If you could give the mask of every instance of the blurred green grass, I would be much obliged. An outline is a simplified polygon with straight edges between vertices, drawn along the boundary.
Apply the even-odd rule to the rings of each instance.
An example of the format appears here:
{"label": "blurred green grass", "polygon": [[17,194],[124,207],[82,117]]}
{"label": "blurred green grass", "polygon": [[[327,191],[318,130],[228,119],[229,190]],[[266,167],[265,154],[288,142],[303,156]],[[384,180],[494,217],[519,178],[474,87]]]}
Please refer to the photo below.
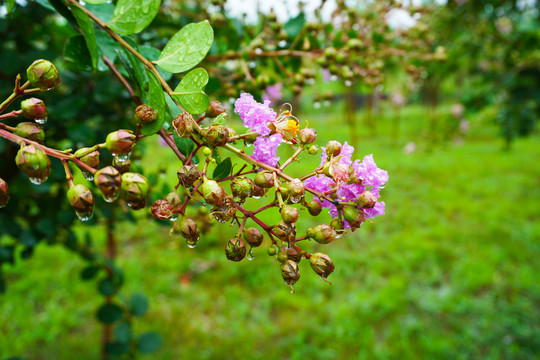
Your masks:
{"label": "blurred green grass", "polygon": [[[538,134],[516,142],[512,152],[503,152],[495,127],[480,116],[471,119],[471,126],[463,143],[426,141],[429,113],[421,106],[407,106],[401,113],[401,136],[396,142],[390,135],[393,112],[385,108],[376,117],[377,137],[359,121],[356,157],[373,153],[378,166],[389,171],[390,180],[383,193],[387,214],[365,225],[359,230],[326,246],[307,244],[306,249],[325,251],[337,265],[329,286],[315,275],[305,260],[300,263],[301,277],[292,296],[280,277],[278,262],[266,255],[266,247],[255,249],[255,261],[227,262],[222,251],[226,240],[234,234],[234,229],[217,224],[195,249],[188,249],[182,241],[169,239],[167,228],[143,219],[137,225],[119,224],[115,230],[120,242],[118,264],[126,272],[125,294],[141,291],[151,298],[150,313],[135,322],[136,331],[158,330],[165,339],[162,348],[148,359],[170,359],[532,359],[540,353],[540,287],[538,282],[540,246],[540,144]],[[95,282],[83,283],[78,274],[85,264],[60,247],[38,246],[34,258],[7,269],[8,293],[0,298],[0,358],[17,355],[30,359],[74,359],[96,359],[99,355],[100,328],[94,314],[102,298],[97,294]],[[351,137],[338,107],[331,112],[307,115],[310,125],[319,129],[318,143],[322,145],[332,138],[343,142]],[[151,143],[144,164],[154,166],[176,160],[170,154],[159,155],[159,147]],[[304,155],[295,172],[298,176],[312,167],[320,158]],[[98,226],[91,231],[98,245],[105,243],[104,227]],[[417,151],[406,155],[401,148],[409,141],[417,142]],[[314,223],[304,212],[300,230]],[[167,177],[172,184],[176,169],[171,165]],[[267,220],[277,219],[277,214],[268,214]],[[444,106],[438,112],[448,113]]]}

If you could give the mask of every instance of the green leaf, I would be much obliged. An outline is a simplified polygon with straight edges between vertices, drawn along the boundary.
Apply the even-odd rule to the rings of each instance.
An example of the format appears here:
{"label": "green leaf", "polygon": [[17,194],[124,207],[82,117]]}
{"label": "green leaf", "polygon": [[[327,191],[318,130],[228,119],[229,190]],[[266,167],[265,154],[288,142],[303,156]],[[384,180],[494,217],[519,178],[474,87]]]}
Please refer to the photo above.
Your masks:
{"label": "green leaf", "polygon": [[222,161],[221,157],[219,153],[218,148],[215,148],[213,154],[212,152],[212,157],[216,160],[216,164],[219,165]]}
{"label": "green leaf", "polygon": [[152,135],[158,132],[161,127],[167,116],[167,106],[165,98],[163,89],[156,75],[149,70],[147,72],[149,83],[148,101],[148,105],[158,112],[158,118],[154,121],[150,123],[142,125],[141,129],[141,133],[145,135]]}
{"label": "green leaf", "polygon": [[113,13],[114,17],[107,25],[113,30],[121,34],[128,35],[139,33],[150,24],[159,11],[161,0],[119,0]]}
{"label": "green leaf", "polygon": [[15,5],[15,0],[7,0],[6,5],[6,12],[9,13],[12,11]]}
{"label": "green leaf", "polygon": [[78,36],[72,37],[67,40],[64,49],[64,57],[65,61],[75,64],[76,68],[83,71],[92,71],[92,65],[90,61],[90,56],[83,35]]}
{"label": "green leaf", "polygon": [[170,39],[163,50],[159,58],[155,63],[164,70],[173,73],[178,73],[186,71],[197,65],[207,54],[213,42],[214,37],[213,30],[208,21],[206,20],[198,23],[192,23],[185,26]]}
{"label": "green leaf", "polygon": [[130,345],[129,343],[117,341],[112,341],[114,342],[109,342],[105,344],[105,350],[108,355],[121,355],[126,353],[129,351]]}
{"label": "green leaf", "polygon": [[111,278],[104,278],[99,282],[98,286],[98,290],[102,295],[107,296],[113,295],[116,291],[116,289],[114,284]]}
{"label": "green leaf", "polygon": [[48,0],[48,1],[56,11],[70,22],[70,23],[76,27],[77,23],[72,13],[68,8],[63,0]]}
{"label": "green leaf", "polygon": [[[85,6],[87,9],[99,18],[104,22],[110,22],[112,19],[115,6],[111,3],[107,3],[98,5],[94,5],[87,2]],[[98,43],[99,45],[99,40]]]}
{"label": "green leaf", "polygon": [[99,321],[105,324],[110,324],[115,322],[121,319],[123,315],[123,312],[121,307],[115,304],[111,303],[103,304],[99,309],[97,313],[97,317]]}
{"label": "green leaf", "polygon": [[184,76],[179,84],[174,91],[174,97],[186,111],[192,114],[198,114],[206,111],[209,105],[208,97],[203,91],[209,79],[208,74],[203,68],[198,68],[191,71]]}
{"label": "green leaf", "polygon": [[[154,61],[158,59],[161,53],[161,51],[155,48],[148,46],[139,46],[138,50],[140,54],[148,60],[150,61]],[[170,73],[158,68],[158,70],[160,74],[166,82],[172,78],[173,74]]]}
{"label": "green leaf", "polygon": [[137,347],[139,351],[144,354],[155,352],[161,345],[162,341],[161,337],[158,333],[154,332],[146,332],[139,337],[137,343]]}
{"label": "green leaf", "polygon": [[133,315],[139,317],[139,316],[143,316],[148,310],[149,306],[147,297],[142,294],[138,293],[136,293],[131,296],[129,303],[130,310]]}
{"label": "green leaf", "polygon": [[85,0],[85,3],[96,5],[105,4],[110,0]]}
{"label": "green leaf", "polygon": [[121,321],[115,326],[114,331],[114,337],[117,341],[127,343],[125,342],[130,342],[133,336],[130,323],[126,321]]}
{"label": "green leaf", "polygon": [[100,267],[92,265],[86,267],[81,271],[80,276],[82,280],[89,280],[95,277],[98,273],[100,269]]}
{"label": "green leaf", "polygon": [[228,157],[222,161],[214,170],[213,175],[213,179],[216,180],[229,176],[232,168],[232,162],[230,157]]}
{"label": "green leaf", "polygon": [[226,121],[228,117],[228,114],[226,113],[222,113],[217,116],[217,117],[213,119],[212,124],[215,125],[226,125]]}
{"label": "green leaf", "polygon": [[179,150],[182,155],[186,156],[186,157],[190,155],[193,150],[195,149],[195,145],[193,141],[190,139],[185,139],[177,135],[175,131],[173,131],[173,136],[175,143]]}
{"label": "green leaf", "polygon": [[288,35],[293,38],[299,35],[306,21],[304,12],[299,14],[299,15],[294,18],[290,19],[285,23],[283,28]]}
{"label": "green leaf", "polygon": [[98,47],[96,39],[96,36],[92,21],[90,19],[82,10],[75,6],[72,6],[71,10],[83,34],[86,44],[88,50],[91,58],[91,64],[93,69],[97,69],[99,55],[98,52]]}
{"label": "green leaf", "polygon": [[147,77],[144,64],[140,61],[132,54],[126,49],[122,48],[122,50],[117,50],[117,53],[124,66],[128,72],[130,77],[136,82],[136,92],[139,97],[143,98],[147,91],[148,87],[148,77]]}

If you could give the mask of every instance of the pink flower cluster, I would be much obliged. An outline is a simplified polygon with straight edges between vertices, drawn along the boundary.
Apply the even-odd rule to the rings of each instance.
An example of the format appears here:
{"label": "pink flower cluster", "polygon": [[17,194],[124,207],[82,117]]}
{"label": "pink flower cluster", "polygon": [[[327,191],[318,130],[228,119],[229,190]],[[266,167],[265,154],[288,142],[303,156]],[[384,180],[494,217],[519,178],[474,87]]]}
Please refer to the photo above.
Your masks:
{"label": "pink flower cluster", "polygon": [[[345,142],[337,159],[340,159],[333,166],[340,169],[345,168],[350,178],[352,174],[358,181],[351,182],[342,181],[340,177],[333,179],[324,175],[316,175],[306,179],[304,183],[306,187],[321,192],[325,192],[337,187],[337,195],[341,201],[356,201],[364,191],[369,190],[376,198],[380,198],[380,191],[388,180],[388,172],[378,168],[373,159],[373,155],[366,155],[362,161],[356,160],[352,162],[351,158],[354,148]],[[369,209],[364,209],[364,217],[371,218],[384,214],[385,210],[385,203],[378,200],[374,207]],[[324,199],[321,206],[328,208],[332,217],[338,217],[338,212],[334,204]],[[320,166],[324,165],[327,161],[326,149],[324,147]],[[346,227],[350,227],[348,223],[344,221]]]}
{"label": "pink flower cluster", "polygon": [[275,166],[280,158],[276,156],[278,146],[282,143],[283,137],[279,134],[268,136],[271,131],[266,124],[274,121],[276,117],[276,113],[269,107],[270,101],[266,100],[263,104],[259,103],[249,93],[242,93],[240,97],[235,102],[235,112],[239,114],[243,121],[244,125],[252,131],[256,132],[260,135],[254,143],[254,150],[251,157],[256,160],[271,166]]}

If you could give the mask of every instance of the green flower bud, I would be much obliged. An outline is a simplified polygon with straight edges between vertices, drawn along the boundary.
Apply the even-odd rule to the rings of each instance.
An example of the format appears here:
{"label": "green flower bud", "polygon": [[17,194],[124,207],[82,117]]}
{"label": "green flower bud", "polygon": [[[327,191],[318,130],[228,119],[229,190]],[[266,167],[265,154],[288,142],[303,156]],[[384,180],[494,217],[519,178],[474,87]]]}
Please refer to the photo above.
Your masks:
{"label": "green flower bud", "polygon": [[26,118],[42,122],[44,122],[47,120],[48,112],[46,107],[43,101],[39,99],[35,98],[29,98],[21,102],[21,106],[22,114]]}
{"label": "green flower bud", "polygon": [[288,183],[288,192],[291,197],[296,198],[300,198],[304,195],[305,191],[305,186],[300,179],[296,178],[295,178]]}
{"label": "green flower bud", "polygon": [[340,143],[337,141],[329,141],[327,144],[326,149],[326,153],[328,158],[332,156],[336,157],[337,156],[341,153],[342,147],[341,143]]}
{"label": "green flower bud", "polygon": [[280,211],[281,216],[284,222],[288,224],[290,224],[294,223],[298,220],[299,216],[299,211],[295,207],[289,206],[283,206]]}
{"label": "green flower bud", "polygon": [[316,155],[317,154],[319,150],[319,146],[315,145],[312,145],[307,148],[307,150],[308,154],[312,155]]}
{"label": "green flower bud", "polygon": [[9,188],[7,182],[0,178],[0,208],[2,208],[6,206],[10,199],[10,195]]}
{"label": "green flower bud", "polygon": [[335,229],[338,230],[342,230],[344,228],[344,224],[342,220],[338,218],[335,218],[337,219],[333,219],[330,223],[330,226]]}
{"label": "green flower bud", "polygon": [[337,54],[337,50],[333,47],[327,47],[324,51],[324,56],[328,58],[334,58]]}
{"label": "green flower bud", "polygon": [[51,162],[46,153],[40,148],[33,145],[27,145],[19,150],[16,156],[16,163],[20,170],[21,170],[27,174],[31,182],[35,184],[40,184],[46,181],[50,173]]}
{"label": "green flower bud", "polygon": [[129,159],[122,159],[115,157],[114,157],[112,161],[112,166],[114,167],[122,174],[126,173],[130,171],[131,164],[131,160]]}
{"label": "green flower bud", "polygon": [[309,213],[313,216],[317,216],[321,213],[322,209],[322,206],[320,202],[316,200],[312,200],[304,205],[307,207]]}
{"label": "green flower bud", "polygon": [[180,229],[181,235],[186,239],[187,247],[194,248],[197,244],[200,238],[200,234],[196,223],[192,219],[186,218],[181,221],[180,225]]}
{"label": "green flower bud", "polygon": [[[99,156],[100,158],[100,153],[96,150],[89,153],[86,151],[90,148],[86,147],[78,150],[74,153],[74,156],[78,158],[80,161],[89,166],[95,168],[99,165],[100,161]],[[84,154],[85,152],[86,154],[81,156],[81,154]]]}
{"label": "green flower bud", "polygon": [[335,239],[337,235],[336,230],[328,225],[324,224],[321,224],[312,229],[313,232],[311,237],[317,242],[321,244],[327,244],[334,240]]}
{"label": "green flower bud", "polygon": [[221,114],[226,112],[226,110],[222,103],[218,101],[212,101],[209,105],[208,109],[206,111],[206,117],[214,118],[220,115]]}
{"label": "green flower bud", "polygon": [[315,130],[310,128],[304,128],[298,132],[298,137],[300,141],[301,144],[308,144],[313,143],[316,139],[317,134]]}
{"label": "green flower bud", "polygon": [[185,165],[177,171],[177,175],[180,183],[186,188],[192,186],[195,181],[199,179],[202,175],[202,174],[195,166],[191,165]]}
{"label": "green flower bud", "polygon": [[357,203],[360,207],[365,208],[373,208],[377,202],[377,198],[371,192],[366,190],[367,191],[362,192],[357,200]]}
{"label": "green flower bud", "polygon": [[346,220],[348,221],[352,231],[356,230],[365,220],[364,216],[362,211],[355,207],[351,206],[346,206],[343,210],[343,214]]}
{"label": "green flower bud", "polygon": [[362,41],[360,39],[356,38],[351,38],[353,39],[349,39],[346,45],[349,49],[354,50],[356,50],[361,49],[361,48],[363,45]]}
{"label": "green flower bud", "polygon": [[123,130],[123,129],[108,134],[106,139],[105,146],[112,154],[130,154],[135,144],[136,137],[131,130]]}
{"label": "green flower bud", "polygon": [[182,203],[180,196],[175,192],[172,192],[168,194],[165,199],[171,206],[174,211],[180,210]]}
{"label": "green flower bud", "polygon": [[90,219],[93,215],[94,207],[94,197],[91,191],[85,186],[81,184],[77,184],[69,188],[67,195],[68,200],[75,211],[78,217],[82,221],[86,221]]}
{"label": "green flower bud", "polygon": [[267,249],[267,252],[269,256],[273,256],[276,255],[277,251],[277,249],[275,245],[272,246]]}
{"label": "green flower bud", "polygon": [[35,61],[28,67],[27,71],[27,75],[28,79],[32,86],[37,87],[43,90],[49,90],[54,88],[60,81],[58,71],[54,64],[46,60],[41,59]]}
{"label": "green flower bud", "polygon": [[106,202],[111,202],[117,199],[119,195],[122,182],[122,177],[119,171],[115,168],[111,166],[108,166],[99,170],[95,173],[94,180],[95,185],[99,188],[102,193],[104,198]]}
{"label": "green flower bud", "polygon": [[136,108],[135,113],[137,123],[142,125],[151,123],[158,119],[158,111],[154,109],[147,105],[143,104],[144,105],[140,105]]}
{"label": "green flower bud", "polygon": [[296,235],[296,228],[293,224],[289,224],[283,221],[281,221],[276,225],[272,227],[272,229],[274,233],[279,239],[283,241],[287,241],[294,240],[294,239]]}
{"label": "green flower bud", "polygon": [[311,255],[310,259],[310,264],[313,270],[326,281],[327,277],[334,271],[334,265],[329,256],[323,253],[318,252]]}
{"label": "green flower bud", "polygon": [[34,123],[27,122],[18,123],[13,133],[26,139],[34,141],[43,144],[44,139],[45,135],[42,127]]}
{"label": "green flower bud", "polygon": [[262,188],[270,188],[274,186],[274,177],[272,173],[268,171],[263,171],[256,174],[254,181],[256,185]]}
{"label": "green flower bud", "polygon": [[277,255],[276,260],[279,262],[283,263],[287,261],[288,260],[288,256],[287,253],[283,252],[279,252]]}
{"label": "green flower bud", "polygon": [[221,205],[225,198],[226,194],[224,190],[220,184],[213,180],[205,180],[201,186],[200,189],[206,202],[211,205]]}
{"label": "green flower bud", "polygon": [[281,272],[283,279],[287,285],[289,285],[292,290],[292,285],[293,285],[297,282],[300,277],[300,275],[299,268],[297,263],[291,260],[288,260],[282,264],[280,270],[281,268]]}
{"label": "green flower bud", "polygon": [[186,112],[183,112],[175,117],[172,124],[176,132],[180,137],[185,138],[189,138],[193,132],[196,127],[196,125],[192,115]]}
{"label": "green flower bud", "polygon": [[303,256],[303,254],[299,251],[293,247],[291,247],[287,249],[287,256],[289,260],[293,260],[294,262],[298,263],[302,260]]}
{"label": "green flower bud", "polygon": [[151,208],[151,212],[154,217],[160,220],[170,220],[173,215],[174,214],[173,209],[170,203],[166,200],[156,200],[152,206]]}
{"label": "green flower bud", "polygon": [[245,229],[243,235],[245,241],[252,247],[258,247],[262,244],[263,240],[263,236],[260,231],[256,228],[252,227]]}
{"label": "green flower bud", "polygon": [[212,150],[210,148],[206,147],[204,147],[203,150],[203,155],[206,157],[210,156],[212,154]]}
{"label": "green flower bud", "polygon": [[246,246],[244,242],[240,239],[238,238],[233,238],[228,241],[226,246],[225,248],[225,252],[227,259],[237,262],[243,260],[246,255]]}
{"label": "green flower bud", "polygon": [[252,197],[256,199],[258,199],[265,195],[266,190],[263,188],[259,186],[255,185],[253,185],[252,190]]}
{"label": "green flower bud", "polygon": [[142,199],[146,198],[147,193],[149,188],[147,179],[143,176],[137,173],[128,172],[121,175],[121,182],[120,197],[128,202],[136,202]]}
{"label": "green flower bud", "polygon": [[255,133],[255,134],[250,135],[244,138],[244,141],[245,145],[249,145],[253,144],[259,135]]}
{"label": "green flower bud", "polygon": [[213,147],[222,146],[228,143],[229,137],[229,129],[222,125],[212,125],[206,130],[204,135],[208,144]]}
{"label": "green flower bud", "polygon": [[246,177],[238,177],[231,180],[231,188],[233,196],[240,199],[242,201],[251,196],[252,194],[253,181]]}

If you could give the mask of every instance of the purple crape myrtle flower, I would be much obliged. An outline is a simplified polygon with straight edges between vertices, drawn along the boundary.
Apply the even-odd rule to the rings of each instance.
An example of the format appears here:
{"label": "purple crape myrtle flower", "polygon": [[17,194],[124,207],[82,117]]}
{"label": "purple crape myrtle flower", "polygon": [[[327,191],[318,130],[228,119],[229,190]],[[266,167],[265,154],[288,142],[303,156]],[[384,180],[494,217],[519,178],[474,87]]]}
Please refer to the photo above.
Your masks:
{"label": "purple crape myrtle flower", "polygon": [[371,154],[365,156],[361,163],[357,160],[353,163],[353,167],[355,174],[357,178],[362,180],[362,185],[367,186],[372,186],[380,188],[388,181],[388,175],[387,171],[378,168],[373,159],[373,155]]}
{"label": "purple crape myrtle flower", "polygon": [[[335,182],[330,178],[323,175],[314,175],[314,176],[307,178],[304,182],[305,187],[323,193],[330,190],[334,185],[335,187]],[[327,200],[323,199],[322,204],[323,207],[336,210],[335,206]],[[315,200],[319,201],[318,199]],[[336,215],[337,217],[337,211]]]}
{"label": "purple crape myrtle flower", "polygon": [[283,139],[282,134],[275,134],[268,137],[264,136],[260,136],[255,140],[254,145],[254,150],[251,158],[271,166],[275,166],[280,158],[276,156],[277,152],[277,147],[282,143]]}
{"label": "purple crape myrtle flower", "polygon": [[271,103],[280,101],[282,98],[282,92],[283,84],[281,83],[276,83],[275,85],[271,85],[266,87],[266,93],[262,95],[263,101],[270,101]]}
{"label": "purple crape myrtle flower", "polygon": [[255,101],[252,95],[247,93],[242,93],[240,97],[235,102],[235,112],[239,114],[243,121],[243,124],[252,131],[256,132],[260,135],[268,135],[271,131],[266,124],[269,122],[273,122],[277,114],[269,107],[270,101],[264,101],[264,105]]}

